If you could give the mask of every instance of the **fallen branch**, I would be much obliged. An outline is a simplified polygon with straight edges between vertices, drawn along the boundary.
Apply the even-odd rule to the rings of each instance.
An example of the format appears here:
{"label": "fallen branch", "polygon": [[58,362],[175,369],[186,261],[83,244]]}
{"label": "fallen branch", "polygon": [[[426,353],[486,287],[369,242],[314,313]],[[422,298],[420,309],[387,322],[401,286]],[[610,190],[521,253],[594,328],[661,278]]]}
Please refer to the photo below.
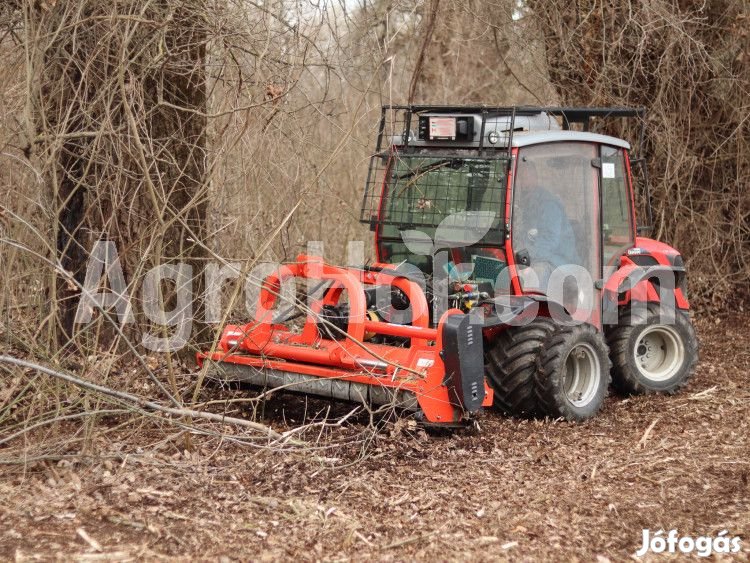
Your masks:
{"label": "fallen branch", "polygon": [[121,414],[129,412],[127,409],[107,409],[105,410],[97,410],[72,414],[70,415],[58,416],[54,418],[40,421],[40,422],[27,426],[5,438],[0,439],[0,446],[15,439],[28,432],[46,425],[68,420],[90,416],[104,415]]}
{"label": "fallen branch", "polygon": [[645,448],[647,442],[650,436],[652,431],[659,420],[659,418],[655,418],[645,431],[638,443],[638,448]]}
{"label": "fallen branch", "polygon": [[197,411],[192,409],[167,407],[126,392],[116,390],[84,380],[78,377],[37,364],[6,355],[0,355],[0,363],[9,364],[38,371],[88,390],[131,403],[143,410],[159,412],[180,417],[191,417],[248,428],[265,434],[268,438],[276,440],[285,439],[282,435],[270,428],[262,424],[237,418]]}

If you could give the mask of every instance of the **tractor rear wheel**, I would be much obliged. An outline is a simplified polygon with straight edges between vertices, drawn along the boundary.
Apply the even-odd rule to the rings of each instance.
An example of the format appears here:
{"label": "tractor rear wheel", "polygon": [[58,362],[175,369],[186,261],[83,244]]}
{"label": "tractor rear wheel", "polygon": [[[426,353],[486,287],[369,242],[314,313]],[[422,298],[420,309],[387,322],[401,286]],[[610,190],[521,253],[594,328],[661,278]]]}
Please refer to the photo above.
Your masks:
{"label": "tractor rear wheel", "polygon": [[539,356],[535,389],[537,399],[545,415],[555,418],[561,417],[571,421],[582,421],[592,417],[599,411],[607,395],[610,379],[611,364],[608,355],[608,348],[603,335],[592,326],[587,324],[573,326],[560,326],[547,339]]}
{"label": "tractor rear wheel", "polygon": [[687,316],[682,312],[657,303],[652,303],[645,306],[628,308],[620,315],[619,324],[608,332],[608,337],[614,369],[614,385],[618,391],[628,394],[665,393],[674,394],[687,384],[693,374],[698,356],[698,341],[692,324]]}
{"label": "tractor rear wheel", "polygon": [[523,326],[511,327],[501,333],[485,355],[485,370],[488,380],[494,391],[493,407],[507,415],[523,417],[531,417],[537,413],[537,403],[534,391],[534,378],[539,352],[543,344],[554,329],[554,323],[552,319],[540,317]]}

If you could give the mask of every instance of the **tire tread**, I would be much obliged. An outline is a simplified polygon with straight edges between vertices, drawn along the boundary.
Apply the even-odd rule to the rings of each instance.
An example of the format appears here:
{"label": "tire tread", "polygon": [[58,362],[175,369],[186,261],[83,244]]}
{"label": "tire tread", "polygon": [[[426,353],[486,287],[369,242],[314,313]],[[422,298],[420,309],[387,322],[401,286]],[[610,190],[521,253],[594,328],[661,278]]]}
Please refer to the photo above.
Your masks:
{"label": "tire tread", "polygon": [[658,317],[661,307],[659,303],[649,303],[645,309],[625,308],[620,315],[618,325],[608,331],[607,336],[613,367],[613,386],[620,394],[647,394],[660,392],[670,395],[674,395],[683,389],[693,377],[698,358],[699,343],[692,324],[682,311],[675,310],[675,315],[681,315],[687,332],[687,340],[684,344],[690,356],[686,372],[675,384],[668,388],[661,390],[650,388],[634,373],[630,366],[631,337],[634,330],[648,323],[653,314]]}
{"label": "tire tread", "polygon": [[[598,411],[606,396],[611,380],[610,372],[612,365],[609,358],[607,345],[602,334],[592,326],[584,324],[575,326],[560,326],[550,336],[544,346],[542,352],[539,356],[537,368],[535,375],[535,393],[536,399],[543,413],[553,418],[564,418],[571,421],[581,421],[591,417]],[[598,350],[600,356],[600,360],[604,359],[604,366],[602,374],[604,391],[590,414],[583,414],[566,400],[563,387],[562,360],[573,346],[581,340],[586,340]]]}
{"label": "tire tread", "polygon": [[485,369],[487,378],[495,393],[493,407],[507,415],[527,418],[536,415],[538,411],[536,397],[534,391],[534,381],[538,354],[545,341],[554,330],[554,321],[543,317],[539,317],[527,325],[509,328],[500,334],[485,357]]}

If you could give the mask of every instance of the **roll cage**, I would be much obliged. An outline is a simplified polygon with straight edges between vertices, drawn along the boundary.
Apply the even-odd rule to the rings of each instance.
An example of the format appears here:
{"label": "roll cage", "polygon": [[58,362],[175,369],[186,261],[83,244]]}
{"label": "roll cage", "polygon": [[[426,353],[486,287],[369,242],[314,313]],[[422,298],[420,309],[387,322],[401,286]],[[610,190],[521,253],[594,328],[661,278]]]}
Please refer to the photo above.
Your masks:
{"label": "roll cage", "polygon": [[[388,191],[394,163],[429,158],[438,162],[459,159],[502,163],[507,174],[512,160],[513,148],[519,144],[514,138],[517,133],[561,131],[579,131],[586,133],[602,130],[616,118],[635,119],[640,127],[637,147],[631,151],[631,165],[643,165],[644,159],[632,156],[639,155],[643,148],[645,125],[645,108],[584,108],[516,106],[500,107],[478,106],[384,105],[381,109],[375,152],[371,157],[359,219],[377,233],[379,225],[393,225],[405,229],[417,227],[435,228],[436,213],[421,213],[407,217],[389,217],[382,212],[388,209],[388,199],[394,194]],[[641,166],[643,175],[647,217],[651,224],[651,207],[645,166]],[[423,205],[416,190],[413,207],[418,208]],[[508,222],[504,216],[499,226],[502,230]],[[467,210],[472,205],[470,200],[465,202]],[[454,124],[446,129],[452,118]]]}

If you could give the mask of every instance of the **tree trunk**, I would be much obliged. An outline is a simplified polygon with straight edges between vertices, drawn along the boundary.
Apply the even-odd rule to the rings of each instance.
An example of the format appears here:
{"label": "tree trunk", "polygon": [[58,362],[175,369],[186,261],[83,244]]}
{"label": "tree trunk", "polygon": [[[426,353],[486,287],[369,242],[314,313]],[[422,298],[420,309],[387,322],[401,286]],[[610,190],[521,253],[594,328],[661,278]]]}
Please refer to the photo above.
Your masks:
{"label": "tree trunk", "polygon": [[[56,228],[56,257],[64,269],[83,285],[92,245],[99,239],[115,242],[136,312],[136,296],[145,272],[157,265],[185,263],[193,267],[193,296],[201,296],[207,205],[206,147],[207,143],[206,33],[205,22],[206,0],[162,0],[152,3],[92,0],[75,3],[28,3],[27,10],[33,20],[26,35],[36,57],[38,86],[35,113],[40,154],[45,156]],[[81,292],[61,275],[53,285],[56,296],[58,338],[60,346],[83,345],[75,319]],[[114,333],[102,322],[95,331],[87,324],[85,342],[106,346]],[[192,330],[193,342],[205,336],[202,323],[196,323],[198,330]],[[136,315],[141,330],[153,330],[142,315]],[[169,310],[174,299],[164,290],[163,308]],[[48,43],[34,41],[34,32],[53,39]],[[194,318],[202,320],[202,307],[193,305]]]}

